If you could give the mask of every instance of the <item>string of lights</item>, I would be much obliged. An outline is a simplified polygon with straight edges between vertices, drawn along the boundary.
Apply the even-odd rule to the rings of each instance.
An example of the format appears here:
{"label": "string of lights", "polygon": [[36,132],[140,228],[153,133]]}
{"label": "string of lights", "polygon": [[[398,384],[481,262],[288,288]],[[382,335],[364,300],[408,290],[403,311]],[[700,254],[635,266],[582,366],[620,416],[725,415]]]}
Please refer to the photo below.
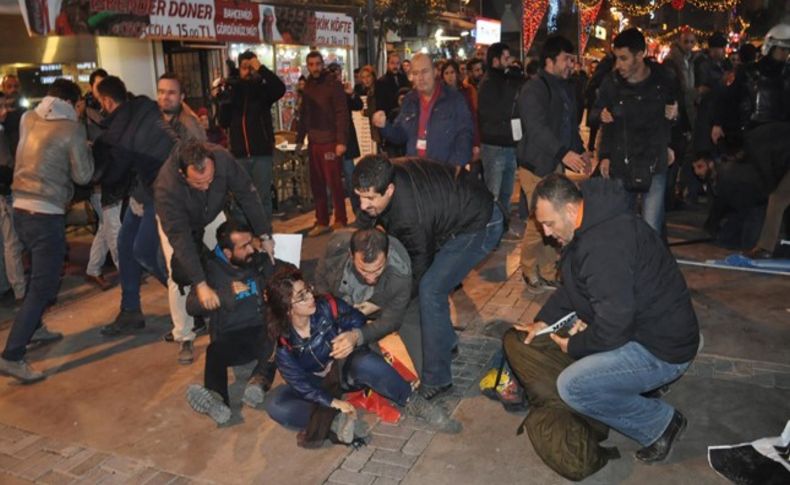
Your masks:
{"label": "string of lights", "polygon": [[[673,0],[651,0],[647,2],[634,3],[633,0],[610,0],[610,6],[617,9],[630,16],[645,16],[671,2]],[[738,0],[685,0],[690,4],[697,8],[707,11],[718,12],[730,10],[736,6]],[[580,5],[584,5],[588,7],[596,2],[592,0],[576,0]]]}
{"label": "string of lights", "polygon": [[523,15],[522,19],[523,31],[523,37],[522,39],[524,52],[528,52],[541,25],[548,6],[549,0],[523,0]]}
{"label": "string of lights", "polygon": [[583,4],[581,0],[577,0],[579,3],[579,35],[578,44],[580,53],[584,53],[590,33],[590,31],[596,20],[604,0],[596,0],[594,4],[590,6]]}

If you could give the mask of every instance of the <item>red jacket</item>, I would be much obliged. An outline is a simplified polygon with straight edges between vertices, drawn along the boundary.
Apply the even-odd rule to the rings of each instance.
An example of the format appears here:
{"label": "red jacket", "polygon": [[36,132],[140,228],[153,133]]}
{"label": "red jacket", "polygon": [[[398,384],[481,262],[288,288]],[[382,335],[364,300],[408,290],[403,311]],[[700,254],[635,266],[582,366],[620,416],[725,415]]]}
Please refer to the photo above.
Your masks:
{"label": "red jacket", "polygon": [[333,143],[347,145],[350,122],[350,115],[347,103],[346,95],[341,84],[325,72],[318,78],[309,77],[303,90],[299,116],[298,131],[296,142],[302,144],[307,133],[310,143],[329,144]]}

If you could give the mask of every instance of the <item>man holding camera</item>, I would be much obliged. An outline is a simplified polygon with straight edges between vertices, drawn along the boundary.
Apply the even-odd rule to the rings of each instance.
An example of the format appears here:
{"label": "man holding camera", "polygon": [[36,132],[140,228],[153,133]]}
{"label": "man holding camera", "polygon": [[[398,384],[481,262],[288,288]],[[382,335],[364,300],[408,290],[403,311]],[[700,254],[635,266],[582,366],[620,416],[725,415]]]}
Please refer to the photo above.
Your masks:
{"label": "man holding camera", "polygon": [[273,159],[274,133],[271,115],[271,108],[285,93],[285,85],[276,74],[260,63],[254,52],[246,51],[238,56],[239,77],[232,77],[225,81],[225,90],[220,94],[219,125],[229,131],[229,149],[250,176],[263,204],[266,220],[270,222],[272,215],[271,187],[273,180]]}

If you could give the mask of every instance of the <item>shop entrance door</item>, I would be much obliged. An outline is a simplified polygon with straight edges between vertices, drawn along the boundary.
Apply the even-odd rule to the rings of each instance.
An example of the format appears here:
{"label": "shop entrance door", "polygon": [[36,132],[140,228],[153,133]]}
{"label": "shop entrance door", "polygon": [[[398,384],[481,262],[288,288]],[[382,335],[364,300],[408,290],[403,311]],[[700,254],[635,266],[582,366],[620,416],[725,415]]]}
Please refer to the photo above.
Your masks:
{"label": "shop entrance door", "polygon": [[185,101],[195,112],[202,107],[208,108],[210,113],[214,111],[211,108],[211,84],[213,80],[223,76],[223,69],[224,49],[218,48],[197,48],[185,46],[178,42],[164,42],[165,61],[167,71],[175,73],[184,83]]}

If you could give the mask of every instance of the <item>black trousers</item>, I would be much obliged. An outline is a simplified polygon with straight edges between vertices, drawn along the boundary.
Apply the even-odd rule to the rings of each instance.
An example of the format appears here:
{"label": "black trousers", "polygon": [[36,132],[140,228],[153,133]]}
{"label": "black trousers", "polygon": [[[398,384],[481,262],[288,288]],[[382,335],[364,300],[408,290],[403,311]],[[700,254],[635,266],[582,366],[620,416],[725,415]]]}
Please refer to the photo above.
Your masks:
{"label": "black trousers", "polygon": [[253,371],[251,378],[259,376],[263,379],[264,390],[268,390],[271,386],[277,366],[272,359],[274,344],[264,327],[251,327],[242,330],[212,335],[212,340],[207,350],[204,373],[204,384],[207,389],[217,392],[221,395],[226,404],[229,404],[227,367],[242,365],[257,359],[257,364]]}

